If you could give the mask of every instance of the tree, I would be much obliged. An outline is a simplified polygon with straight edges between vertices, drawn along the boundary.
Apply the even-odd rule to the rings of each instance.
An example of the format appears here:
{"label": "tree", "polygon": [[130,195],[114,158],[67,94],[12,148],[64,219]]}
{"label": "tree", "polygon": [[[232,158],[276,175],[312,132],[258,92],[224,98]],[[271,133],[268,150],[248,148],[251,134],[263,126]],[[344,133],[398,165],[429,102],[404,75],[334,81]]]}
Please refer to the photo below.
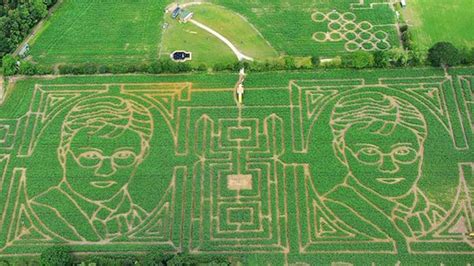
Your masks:
{"label": "tree", "polygon": [[320,60],[319,56],[312,56],[311,58],[311,62],[313,67],[318,67],[320,64]]}
{"label": "tree", "polygon": [[33,75],[37,74],[37,70],[35,65],[32,63],[28,61],[22,61],[19,68],[19,73],[23,75]]}
{"label": "tree", "polygon": [[389,57],[392,64],[396,66],[407,66],[410,58],[409,54],[410,53],[402,48],[394,48],[392,49],[391,49],[387,52]]}
{"label": "tree", "polygon": [[296,65],[295,58],[294,58],[290,56],[286,56],[284,59],[286,69],[289,70],[291,70],[296,69]]}
{"label": "tree", "polygon": [[391,63],[391,59],[389,53],[388,53],[384,51],[377,51],[373,53],[374,59],[374,66],[378,67],[379,68],[385,68],[389,67]]}
{"label": "tree", "polygon": [[18,72],[18,68],[16,63],[17,61],[14,57],[10,55],[5,55],[7,56],[3,57],[2,63],[3,69],[3,74],[6,76],[10,76],[14,75]]}
{"label": "tree", "polygon": [[438,42],[431,47],[428,52],[428,61],[434,66],[443,66],[441,67],[450,66],[454,66],[460,64],[460,52],[452,43],[448,42]]}
{"label": "tree", "polygon": [[460,50],[459,48],[461,62],[460,63],[465,65],[469,65],[474,64],[474,48],[469,48],[464,46]]}
{"label": "tree", "polygon": [[48,248],[41,253],[40,260],[40,264],[46,266],[61,266],[72,265],[73,261],[73,257],[70,252],[70,251],[67,247],[61,246],[55,246]]}

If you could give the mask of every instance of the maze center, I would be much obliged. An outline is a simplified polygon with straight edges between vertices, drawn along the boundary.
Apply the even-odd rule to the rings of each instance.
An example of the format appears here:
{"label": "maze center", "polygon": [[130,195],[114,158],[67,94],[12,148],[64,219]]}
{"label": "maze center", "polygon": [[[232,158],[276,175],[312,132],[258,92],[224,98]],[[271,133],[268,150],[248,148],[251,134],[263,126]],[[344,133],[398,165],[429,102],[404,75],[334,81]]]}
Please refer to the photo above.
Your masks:
{"label": "maze center", "polygon": [[[472,104],[473,76],[443,77],[380,78],[377,83],[368,84],[365,79],[332,79],[290,80],[287,87],[248,88],[249,93],[256,92],[266,95],[279,93],[282,103],[250,104],[239,108],[231,101],[224,103],[214,100],[228,97],[234,89],[195,88],[193,83],[163,83],[36,84],[29,109],[20,118],[0,119],[0,171],[2,186],[1,250],[3,254],[37,254],[43,247],[60,242],[76,246],[83,252],[93,252],[100,244],[106,250],[142,251],[153,245],[165,251],[188,251],[192,253],[271,253],[285,255],[288,262],[323,254],[472,254],[473,242],[466,235],[472,231],[473,214],[471,197],[474,163],[469,161],[449,161],[452,197],[443,202],[435,202],[431,197],[436,190],[435,186],[422,187],[423,181],[430,177],[424,166],[430,163],[437,136],[446,136],[445,143],[454,153],[469,150],[472,143],[472,126],[463,123],[471,120],[472,113],[460,111]],[[27,162],[42,157],[57,173],[54,179]],[[38,180],[49,178],[51,184],[40,191],[34,186]],[[461,84],[465,93],[455,96],[453,84]],[[45,136],[56,136],[56,142],[44,142]],[[324,173],[334,173],[329,180]]]}

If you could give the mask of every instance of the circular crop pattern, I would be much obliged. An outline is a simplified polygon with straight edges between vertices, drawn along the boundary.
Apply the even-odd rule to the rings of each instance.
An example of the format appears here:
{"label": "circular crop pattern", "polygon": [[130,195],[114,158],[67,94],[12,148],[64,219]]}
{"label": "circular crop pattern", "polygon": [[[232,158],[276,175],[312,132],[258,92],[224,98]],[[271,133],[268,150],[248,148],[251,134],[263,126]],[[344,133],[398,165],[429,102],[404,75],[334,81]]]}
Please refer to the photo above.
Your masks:
{"label": "circular crop pattern", "polygon": [[376,43],[376,48],[379,50],[386,50],[390,48],[390,44],[387,41],[383,40],[384,41],[380,41]]}
{"label": "circular crop pattern", "polygon": [[312,17],[311,15],[313,21],[318,22],[323,22],[327,19],[326,14],[325,14],[321,12],[316,12],[312,14]]}
{"label": "circular crop pattern", "polygon": [[374,33],[374,35],[377,39],[384,40],[388,38],[388,34],[384,31],[378,31]]}
{"label": "circular crop pattern", "polygon": [[356,33],[352,31],[348,31],[350,32],[346,32],[344,35],[344,38],[349,41],[351,41],[357,39],[358,37]]}
{"label": "circular crop pattern", "polygon": [[353,22],[346,22],[343,26],[344,29],[348,31],[352,31],[356,29],[357,28],[357,24],[356,24]]}
{"label": "circular crop pattern", "polygon": [[323,32],[315,32],[313,35],[313,39],[318,42],[325,42],[327,39],[327,34]]}
{"label": "circular crop pattern", "polygon": [[336,31],[334,31],[330,33],[329,36],[330,41],[337,42],[337,41],[341,41],[343,37],[341,33]]}
{"label": "circular crop pattern", "polygon": [[363,21],[358,24],[358,25],[360,29],[366,31],[371,30],[373,26],[372,25],[372,24],[366,21]]}
{"label": "circular crop pattern", "polygon": [[340,19],[341,18],[341,14],[339,12],[335,11],[331,11],[328,15],[327,13],[327,18],[331,21],[336,21]]}
{"label": "circular crop pattern", "polygon": [[342,19],[348,21],[355,21],[356,19],[356,15],[353,13],[351,12],[347,12],[342,15]]}
{"label": "circular crop pattern", "polygon": [[366,41],[362,39],[358,37],[358,38],[355,39],[354,42],[360,45],[364,42]]}
{"label": "circular crop pattern", "polygon": [[369,41],[373,36],[372,34],[366,31],[363,31],[359,33],[358,36],[361,39],[367,41]]}
{"label": "circular crop pattern", "polygon": [[311,15],[313,21],[318,22],[322,22],[327,21],[327,32],[315,32],[312,37],[316,42],[334,42],[347,41],[344,45],[347,51],[352,52],[359,50],[371,51],[376,50],[386,50],[391,47],[388,41],[389,35],[386,31],[379,30],[375,31],[373,25],[368,21],[357,21],[357,17],[355,13],[351,12],[340,13],[335,10],[325,13],[317,11]]}
{"label": "circular crop pattern", "polygon": [[360,45],[357,43],[353,41],[348,41],[345,45],[345,49],[350,52],[352,52],[356,51],[360,49]]}
{"label": "circular crop pattern", "polygon": [[328,27],[331,31],[332,30],[336,31],[341,29],[342,27],[341,23],[336,21],[332,21],[334,22],[330,22],[328,25]]}
{"label": "circular crop pattern", "polygon": [[366,51],[370,51],[374,49],[375,45],[374,43],[369,41],[366,41],[361,44],[361,48]]}

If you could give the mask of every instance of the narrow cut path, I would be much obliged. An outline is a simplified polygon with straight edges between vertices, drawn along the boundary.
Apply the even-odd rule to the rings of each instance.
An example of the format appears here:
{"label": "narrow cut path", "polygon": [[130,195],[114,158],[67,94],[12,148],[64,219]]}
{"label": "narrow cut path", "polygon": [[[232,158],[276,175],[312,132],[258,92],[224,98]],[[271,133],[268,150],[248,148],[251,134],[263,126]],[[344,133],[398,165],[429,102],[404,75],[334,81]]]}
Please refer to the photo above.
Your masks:
{"label": "narrow cut path", "polygon": [[250,57],[245,55],[239,51],[236,46],[226,38],[219,33],[215,31],[209,27],[193,19],[189,20],[189,21],[200,28],[204,29],[205,30],[215,36],[227,45],[233,52],[237,57],[239,61],[245,60],[254,61],[254,59]]}

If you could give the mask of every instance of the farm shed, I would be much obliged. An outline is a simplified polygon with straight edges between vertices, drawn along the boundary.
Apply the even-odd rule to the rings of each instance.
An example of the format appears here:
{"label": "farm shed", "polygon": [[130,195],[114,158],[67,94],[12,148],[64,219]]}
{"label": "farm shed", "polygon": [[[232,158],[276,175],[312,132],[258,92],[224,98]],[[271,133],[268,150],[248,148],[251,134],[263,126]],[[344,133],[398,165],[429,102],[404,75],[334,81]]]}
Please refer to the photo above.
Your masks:
{"label": "farm shed", "polygon": [[181,9],[179,16],[179,21],[182,22],[186,22],[188,21],[192,18],[193,14],[193,13],[187,10]]}

